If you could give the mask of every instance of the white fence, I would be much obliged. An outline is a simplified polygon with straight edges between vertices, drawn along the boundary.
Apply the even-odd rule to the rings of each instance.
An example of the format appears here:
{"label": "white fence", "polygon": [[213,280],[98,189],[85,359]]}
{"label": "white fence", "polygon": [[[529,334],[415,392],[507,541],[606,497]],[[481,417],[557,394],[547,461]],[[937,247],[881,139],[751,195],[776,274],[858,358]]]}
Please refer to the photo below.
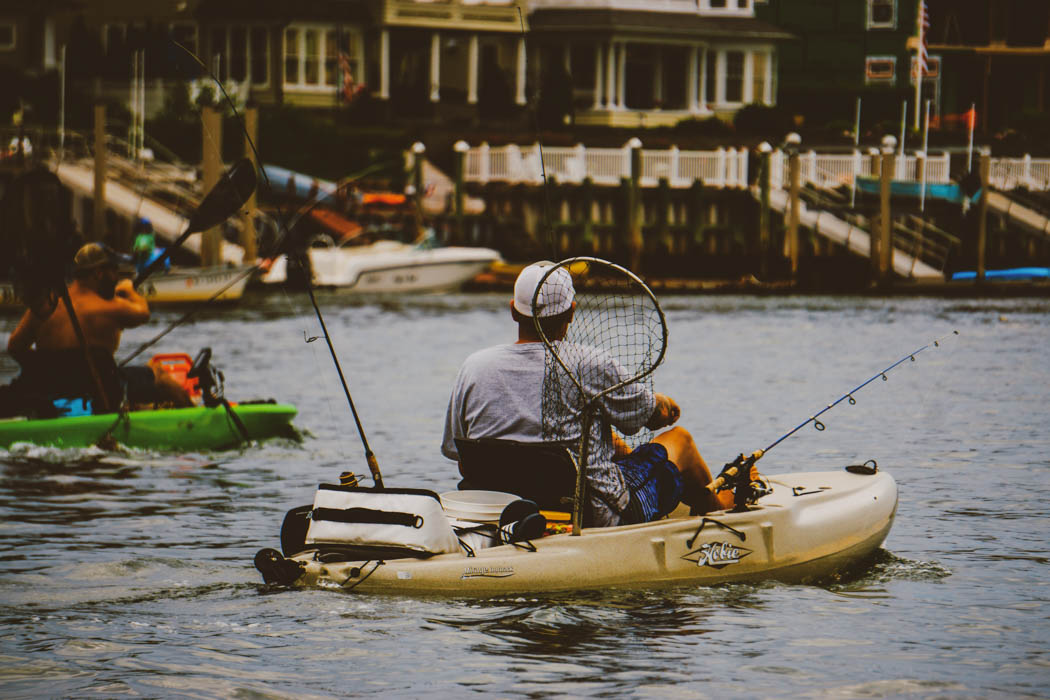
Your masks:
{"label": "white fence", "polygon": [[995,188],[1006,191],[1019,187],[1024,187],[1030,190],[1050,190],[1050,159],[1034,159],[1027,155],[1021,158],[991,158],[989,181]]}
{"label": "white fence", "polygon": [[[467,150],[465,161],[465,180],[473,182],[514,182],[541,183],[544,175],[559,182],[580,183],[587,178],[599,185],[619,185],[622,179],[631,177],[632,150],[628,145],[621,148],[542,147],[538,144],[525,147],[514,145],[493,147],[483,144]],[[699,178],[707,186],[727,188],[742,188],[748,186],[748,153],[746,149],[717,149],[713,151],[682,151],[672,147],[665,150],[640,149],[640,183],[646,187],[656,186],[660,180],[666,178],[672,187],[684,188],[691,186]],[[541,152],[543,169],[540,164]]]}
{"label": "white fence", "polygon": [[[801,184],[812,184],[823,189],[853,184],[855,176],[868,177],[872,175],[872,157],[856,151],[850,154],[819,154],[813,150],[799,154]],[[946,183],[950,181],[950,156],[946,153],[938,155],[930,155],[925,162],[925,182],[930,183]],[[771,183],[774,188],[787,187],[789,177],[788,170],[788,157],[782,150],[771,153]],[[917,156],[905,156],[896,158],[894,179],[915,181],[923,178]]]}
{"label": "white fence", "polygon": [[[587,177],[597,185],[618,186],[622,179],[631,177],[631,148],[549,147],[538,145],[492,147],[482,144],[465,152],[465,180],[472,182],[542,183],[543,174],[557,182],[580,183]],[[699,178],[707,187],[742,188],[749,185],[748,153],[746,149],[716,149],[712,151],[685,151],[673,146],[667,150],[640,149],[640,182],[643,187],[653,187],[666,177],[671,187],[688,188]],[[872,176],[872,156],[857,151],[850,153],[821,153],[811,150],[800,154],[800,171],[802,182],[825,188],[853,184],[855,176]],[[1050,190],[1050,159],[1024,158],[991,158],[990,178],[992,186],[1002,191],[1022,186],[1032,190]],[[942,153],[927,156],[925,166],[925,182],[930,183],[950,182],[950,154]],[[895,179],[916,181],[922,179],[918,157],[913,154],[897,157]],[[788,157],[778,149],[771,154],[771,184],[778,189],[788,183]],[[543,169],[539,166],[542,151]]]}

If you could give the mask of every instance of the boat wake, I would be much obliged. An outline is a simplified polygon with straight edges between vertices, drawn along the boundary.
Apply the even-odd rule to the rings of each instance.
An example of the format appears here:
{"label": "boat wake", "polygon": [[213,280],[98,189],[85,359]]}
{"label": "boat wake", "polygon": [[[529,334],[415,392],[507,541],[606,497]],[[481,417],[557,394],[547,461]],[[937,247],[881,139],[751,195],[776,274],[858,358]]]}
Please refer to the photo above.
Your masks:
{"label": "boat wake", "polygon": [[833,580],[826,582],[828,589],[838,592],[847,592],[860,590],[872,585],[888,583],[894,581],[937,582],[952,575],[952,571],[938,562],[907,559],[880,548],[869,557],[838,573]]}

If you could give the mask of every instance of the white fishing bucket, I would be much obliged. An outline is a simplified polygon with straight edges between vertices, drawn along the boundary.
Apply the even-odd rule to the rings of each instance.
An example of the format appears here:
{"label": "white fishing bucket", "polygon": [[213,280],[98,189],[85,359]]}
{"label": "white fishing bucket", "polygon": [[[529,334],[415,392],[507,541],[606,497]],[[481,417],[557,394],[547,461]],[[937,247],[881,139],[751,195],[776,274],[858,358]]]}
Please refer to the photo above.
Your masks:
{"label": "white fishing bucket", "polygon": [[448,518],[452,520],[466,521],[474,523],[487,523],[498,524],[500,516],[507,505],[514,501],[519,500],[519,496],[503,492],[479,490],[466,490],[464,491],[452,491],[441,494],[441,502]]}

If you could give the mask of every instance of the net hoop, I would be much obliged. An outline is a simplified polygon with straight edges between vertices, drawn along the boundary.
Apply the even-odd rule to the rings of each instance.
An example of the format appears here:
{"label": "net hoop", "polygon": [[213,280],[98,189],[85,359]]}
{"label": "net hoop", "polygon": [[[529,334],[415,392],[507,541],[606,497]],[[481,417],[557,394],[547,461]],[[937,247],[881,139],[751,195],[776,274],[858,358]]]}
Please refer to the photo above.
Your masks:
{"label": "net hoop", "polygon": [[[532,297],[530,308],[535,330],[545,348],[562,372],[571,379],[582,400],[580,415],[580,439],[577,460],[577,474],[573,502],[572,535],[581,535],[587,486],[585,475],[589,462],[592,427],[601,399],[613,392],[645,379],[650,376],[665,358],[668,332],[664,313],[651,289],[635,274],[623,267],[602,259],[586,256],[578,256],[563,260],[548,267],[540,278]],[[588,271],[595,269],[608,271],[628,282],[628,288],[650,304],[659,322],[659,333],[661,340],[655,359],[629,378],[595,392],[593,396],[589,396],[587,390],[555,348],[553,340],[546,335],[539,316],[539,297],[549,277],[562,267],[572,277],[571,267],[580,263],[588,265]]]}
{"label": "net hoop", "polygon": [[665,315],[654,293],[638,276],[624,267],[603,259],[586,256],[578,256],[563,260],[547,268],[536,287],[531,302],[531,308],[534,327],[545,347],[576,385],[582,395],[586,395],[585,389],[559,355],[554,347],[553,342],[545,333],[537,313],[537,302],[544,285],[549,277],[561,267],[571,274],[571,266],[581,262],[612,270],[626,277],[646,295],[653,305],[660,323],[662,341],[656,359],[647,370],[615,385],[606,388],[589,398],[588,405],[592,405],[606,394],[643,379],[653,373],[665,359],[668,339],[668,329]]}

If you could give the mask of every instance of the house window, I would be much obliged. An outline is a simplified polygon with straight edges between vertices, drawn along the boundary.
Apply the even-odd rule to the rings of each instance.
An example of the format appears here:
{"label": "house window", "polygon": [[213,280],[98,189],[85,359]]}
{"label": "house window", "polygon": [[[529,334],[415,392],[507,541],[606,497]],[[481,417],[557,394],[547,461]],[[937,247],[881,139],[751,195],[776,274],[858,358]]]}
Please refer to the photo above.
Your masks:
{"label": "house window", "polygon": [[[933,80],[939,78],[940,72],[940,57],[936,56],[928,56],[926,72],[923,80]],[[916,77],[918,73],[918,64],[916,56],[912,56],[910,60],[910,84],[914,85]]]}
{"label": "house window", "polygon": [[316,25],[301,25],[287,28],[284,35],[284,79],[286,88],[313,91],[328,91],[339,85],[341,78],[340,53],[346,54],[351,74],[355,82],[360,80],[359,69],[361,58],[360,38],[356,34],[343,32],[336,28]]}
{"label": "house window", "polygon": [[233,81],[242,82],[248,77],[248,62],[247,29],[243,27],[230,27],[228,43],[229,51],[229,76]]}
{"label": "house window", "polygon": [[300,83],[299,72],[300,68],[299,41],[300,31],[295,28],[287,28],[284,34],[284,82],[287,84],[296,84]]}
{"label": "house window", "polygon": [[896,58],[892,56],[870,56],[866,58],[866,67],[865,84],[892,84],[896,81],[895,70]]}
{"label": "house window", "polygon": [[743,101],[744,79],[744,68],[745,54],[741,51],[727,51],[725,65],[726,65],[725,88],[725,102],[730,103],[740,103]]}
{"label": "house window", "polygon": [[708,11],[715,13],[724,13],[737,15],[748,14],[752,14],[754,0],[697,0],[697,4],[701,12]]}
{"label": "house window", "polygon": [[897,5],[896,0],[867,0],[868,6],[867,29],[892,29],[896,28],[897,22]]}
{"label": "house window", "polygon": [[337,32],[333,29],[327,31],[324,36],[324,51],[323,58],[324,62],[325,80],[325,85],[336,85],[339,80],[339,76],[338,53],[339,55]]}
{"label": "house window", "polygon": [[229,69],[228,52],[226,40],[226,28],[220,26],[212,29],[209,40],[209,45],[211,52],[212,69],[215,75],[220,81],[226,81],[229,77],[228,71]]}
{"label": "house window", "polygon": [[123,23],[106,23],[102,25],[101,35],[103,51],[104,55],[108,55],[126,43],[127,35],[127,25]]}
{"label": "house window", "polygon": [[767,86],[769,59],[768,54],[757,52],[752,55],[752,95],[751,99],[752,103],[768,104],[767,93]]}
{"label": "house window", "polygon": [[304,62],[304,68],[303,75],[305,84],[310,85],[317,85],[319,82],[320,70],[319,31],[315,29],[307,29],[303,31],[304,41],[304,48],[303,52]]}
{"label": "house window", "polygon": [[343,52],[346,56],[347,60],[345,68],[349,71],[352,82],[359,84],[363,82],[363,77],[361,68],[362,62],[360,57],[363,53],[363,48],[360,37],[353,33],[344,33],[343,38],[343,44],[345,48]]}
{"label": "house window", "polygon": [[215,74],[221,80],[232,80],[238,82],[250,81],[253,86],[266,86],[269,81],[269,58],[268,31],[265,27],[225,26],[216,26],[210,34],[210,46]]}
{"label": "house window", "polygon": [[5,51],[10,51],[14,49],[16,45],[16,25],[11,22],[0,22],[0,50]]}
{"label": "house window", "polygon": [[264,27],[252,27],[249,32],[249,42],[248,46],[250,71],[253,85],[265,86],[269,84],[270,57],[269,52],[270,45],[269,40],[269,30]]}

